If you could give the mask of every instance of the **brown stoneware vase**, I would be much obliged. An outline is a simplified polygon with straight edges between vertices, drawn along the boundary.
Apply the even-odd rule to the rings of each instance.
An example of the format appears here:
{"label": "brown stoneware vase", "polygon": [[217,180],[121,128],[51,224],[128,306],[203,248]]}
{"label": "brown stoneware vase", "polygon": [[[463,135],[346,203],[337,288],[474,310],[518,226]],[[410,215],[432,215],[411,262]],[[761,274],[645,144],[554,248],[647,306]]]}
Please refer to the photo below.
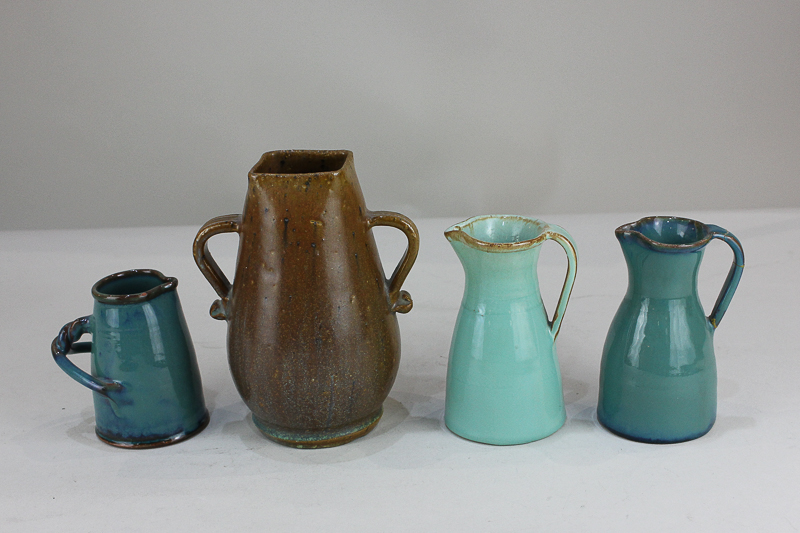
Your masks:
{"label": "brown stoneware vase", "polygon": [[[401,287],[417,256],[419,245],[418,231],[412,221],[399,213],[367,211],[350,151],[277,151],[266,153],[250,172],[243,213],[213,218],[200,229],[194,241],[194,255],[197,265],[220,297],[211,307],[211,317],[228,321],[228,347],[230,367],[236,387],[253,414],[254,424],[269,438],[293,447],[314,448],[341,445],[369,432],[381,417],[383,404],[397,375],[400,353],[400,335],[396,314],[409,312],[413,300]],[[408,248],[388,281],[385,277],[371,229],[376,226],[392,226],[406,233]],[[207,240],[215,234],[236,231],[240,239],[234,283],[230,283],[209,253]]]}

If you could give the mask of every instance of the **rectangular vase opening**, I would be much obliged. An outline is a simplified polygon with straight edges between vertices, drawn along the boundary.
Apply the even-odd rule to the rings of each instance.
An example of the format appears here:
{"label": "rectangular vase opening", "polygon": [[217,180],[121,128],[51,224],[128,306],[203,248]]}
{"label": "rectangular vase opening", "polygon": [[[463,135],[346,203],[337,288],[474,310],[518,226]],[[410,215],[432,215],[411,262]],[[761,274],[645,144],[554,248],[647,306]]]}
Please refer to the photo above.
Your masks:
{"label": "rectangular vase opening", "polygon": [[251,174],[273,174],[284,175],[326,173],[336,172],[342,169],[349,155],[349,151],[322,151],[291,150],[287,151],[275,151],[264,154],[261,159],[251,170]]}

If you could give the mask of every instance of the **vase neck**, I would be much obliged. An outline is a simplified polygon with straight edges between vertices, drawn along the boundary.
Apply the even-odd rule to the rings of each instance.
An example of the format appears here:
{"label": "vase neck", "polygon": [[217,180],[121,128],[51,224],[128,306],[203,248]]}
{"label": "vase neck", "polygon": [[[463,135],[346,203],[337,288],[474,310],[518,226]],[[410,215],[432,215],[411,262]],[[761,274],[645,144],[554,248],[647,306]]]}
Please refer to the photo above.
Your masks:
{"label": "vase neck", "polygon": [[507,253],[493,253],[471,247],[454,239],[451,243],[465,271],[465,298],[486,301],[498,299],[506,300],[518,298],[537,297],[540,293],[536,270],[539,254],[539,247]]}
{"label": "vase neck", "polygon": [[642,297],[669,299],[693,297],[697,296],[697,283],[699,268],[702,260],[703,252],[703,247],[684,252],[665,252],[652,249],[635,240],[620,239],[620,243],[627,262],[629,277],[628,294]]}

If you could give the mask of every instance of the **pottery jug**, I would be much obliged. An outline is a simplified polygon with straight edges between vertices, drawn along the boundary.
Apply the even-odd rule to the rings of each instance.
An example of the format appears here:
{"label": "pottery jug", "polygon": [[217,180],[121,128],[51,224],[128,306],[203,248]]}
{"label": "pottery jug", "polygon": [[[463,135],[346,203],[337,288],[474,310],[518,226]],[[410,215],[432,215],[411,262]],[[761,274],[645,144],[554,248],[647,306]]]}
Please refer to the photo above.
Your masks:
{"label": "pottery jug", "polygon": [[[461,262],[465,272],[465,289],[452,340],[447,372],[445,422],[448,428],[459,436],[478,442],[502,445],[526,443],[546,437],[560,428],[566,419],[560,372],[555,349],[555,343],[574,282],[577,264],[576,248],[570,236],[563,228],[538,220],[510,215],[474,217],[449,228],[445,233]],[[552,320],[548,319],[541,297],[536,269],[541,245],[550,238],[564,247],[568,259],[567,274]]]}
{"label": "pottery jug", "polygon": [[[97,436],[106,443],[122,448],[152,448],[171,444],[187,439],[203,430],[209,421],[194,349],[177,293],[177,278],[163,276],[159,271],[139,269],[112,274],[98,281],[92,288],[94,303],[93,314],[79,318],[64,326],[51,345],[52,354],[57,364],[72,378],[93,391]],[[68,354],[91,351],[91,374],[83,371],[69,360]],[[92,342],[76,342],[85,334],[92,334]]]}
{"label": "pottery jug", "polygon": [[[341,445],[369,432],[382,416],[382,406],[397,375],[400,353],[400,336],[396,313],[407,313],[413,305],[408,293],[400,289],[417,256],[419,241],[416,227],[410,219],[395,212],[367,211],[350,151],[297,151],[267,152],[251,170],[243,213],[213,218],[200,229],[194,243],[195,262],[220,297],[211,307],[211,317],[227,320],[229,363],[237,389],[253,414],[253,422],[268,438],[293,447],[314,448]],[[409,245],[391,277],[386,280],[371,229],[376,226],[390,226],[404,231]],[[240,241],[233,285],[229,282],[207,250],[208,238],[224,232],[237,232]]]}
{"label": "pottery jug", "polygon": [[[671,443],[689,440],[702,436],[710,430],[716,418],[717,376],[712,338],[723,317],[740,280],[744,265],[744,254],[739,240],[724,228],[678,217],[648,217],[616,229],[615,233],[627,262],[629,279],[627,292],[610,326],[602,356],[598,410],[598,420],[613,432],[633,440],[655,443]],[[722,290],[710,315],[706,317],[698,296],[697,281],[704,248],[713,239],[721,239],[732,247],[734,260]]]}

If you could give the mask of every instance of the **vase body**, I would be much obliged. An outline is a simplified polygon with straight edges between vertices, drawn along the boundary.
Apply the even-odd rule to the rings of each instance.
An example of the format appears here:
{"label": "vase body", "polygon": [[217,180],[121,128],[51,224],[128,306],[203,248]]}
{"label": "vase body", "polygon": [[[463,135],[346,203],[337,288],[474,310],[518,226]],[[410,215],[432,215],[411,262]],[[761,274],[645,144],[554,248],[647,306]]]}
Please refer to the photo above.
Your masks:
{"label": "vase body", "polygon": [[[741,247],[735,237],[721,228],[674,217],[650,217],[617,229],[616,233],[628,266],[629,283],[627,292],[612,322],[606,339],[601,366],[598,420],[613,432],[634,440],[656,443],[680,442],[700,437],[710,430],[716,418],[717,374],[713,343],[714,332],[736,288],[744,263]],[[697,280],[705,246],[715,237],[721,238],[733,246],[736,256],[726,285],[710,317],[706,316],[698,296]]]}
{"label": "vase body", "polygon": [[[560,372],[554,343],[573,283],[576,263],[574,244],[563,229],[537,220],[507,215],[474,218],[453,226],[445,234],[462,262],[466,277],[464,294],[453,335],[447,373],[445,423],[451,431],[467,439],[483,443],[504,445],[530,442],[550,435],[564,424],[565,413]],[[554,239],[564,246],[569,258],[568,276],[552,323],[548,318],[541,298],[536,270],[541,244],[548,239]]]}
{"label": "vase body", "polygon": [[[197,263],[221,297],[212,307],[212,316],[228,321],[228,347],[230,367],[236,387],[253,414],[255,425],[270,438],[295,447],[326,447],[345,443],[369,431],[377,422],[397,372],[400,354],[400,335],[395,312],[406,312],[412,307],[409,295],[399,289],[415,258],[419,240],[413,222],[396,213],[367,211],[354,168],[352,153],[344,151],[284,151],[266,153],[250,173],[243,214],[216,218],[201,229],[194,246]],[[407,233],[410,245],[392,279],[386,280],[370,228],[377,225],[395,226]],[[207,253],[205,239],[222,231],[238,231],[240,241],[234,283],[230,284]]]}

